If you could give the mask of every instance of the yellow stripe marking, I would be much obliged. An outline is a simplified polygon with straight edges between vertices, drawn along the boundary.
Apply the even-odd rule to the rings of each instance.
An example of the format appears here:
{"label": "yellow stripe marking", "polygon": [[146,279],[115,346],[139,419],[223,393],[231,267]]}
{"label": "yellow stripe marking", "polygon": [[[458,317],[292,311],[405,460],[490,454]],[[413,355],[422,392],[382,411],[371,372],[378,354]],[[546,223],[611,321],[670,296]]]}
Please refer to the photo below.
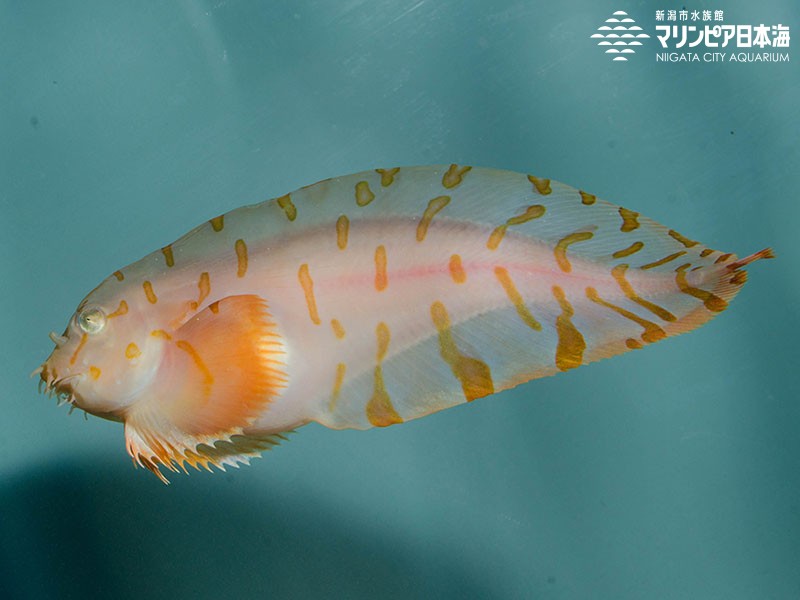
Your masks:
{"label": "yellow stripe marking", "polygon": [[551,291],[561,307],[562,312],[556,319],[556,328],[558,336],[558,342],[555,357],[555,364],[562,372],[571,369],[581,366],[586,345],[584,338],[580,332],[571,321],[574,311],[560,286],[553,286]]}
{"label": "yellow stripe marking", "polygon": [[450,196],[439,196],[430,200],[417,227],[416,234],[416,238],[418,242],[422,242],[425,238],[430,224],[434,216],[446,206],[451,200]]}
{"label": "yellow stripe marking", "polygon": [[619,209],[619,213],[623,221],[619,231],[626,232],[630,232],[640,227],[638,220],[639,213],[620,207]]}
{"label": "yellow stripe marking", "polygon": [[626,346],[630,349],[640,349],[643,347],[642,343],[637,340],[633,338],[629,338],[625,340],[625,342]]}
{"label": "yellow stripe marking", "polygon": [[467,276],[462,264],[461,257],[457,254],[453,254],[450,259],[449,264],[449,271],[454,282],[459,284],[465,282]]}
{"label": "yellow stripe marking", "polygon": [[367,205],[374,200],[375,196],[369,186],[368,182],[364,181],[359,181],[355,187],[355,198],[358,206],[363,207]]}
{"label": "yellow stripe marking", "polygon": [[107,319],[115,318],[119,316],[126,315],[129,309],[126,300],[121,300],[119,305],[117,309],[113,312],[107,315]]}
{"label": "yellow stripe marking", "polygon": [[681,292],[699,299],[702,301],[706,309],[713,312],[721,312],[725,310],[728,305],[727,301],[711,292],[690,286],[687,281],[685,270],[691,265],[688,263],[676,268],[676,282]]}
{"label": "yellow stripe marking", "polygon": [[118,270],[113,273],[114,277],[119,281],[123,281],[124,279],[124,274],[120,271]]}
{"label": "yellow stripe marking", "polygon": [[505,268],[499,266],[494,269],[495,274],[509,299],[514,306],[521,320],[529,327],[537,331],[541,331],[541,324],[534,318],[525,304],[523,299],[516,287],[508,272]]}
{"label": "yellow stripe marking", "polygon": [[503,239],[507,230],[510,226],[522,224],[534,219],[539,218],[545,214],[546,210],[543,205],[531,205],[522,214],[508,219],[506,223],[495,228],[491,234],[487,242],[487,248],[491,250],[496,250],[499,246]]}
{"label": "yellow stripe marking", "polygon": [[730,253],[726,253],[724,254],[723,254],[715,260],[715,264],[718,264],[726,261],[731,258],[734,255]]}
{"label": "yellow stripe marking", "polygon": [[626,280],[625,274],[630,265],[625,264],[621,264],[614,267],[611,272],[618,285],[628,299],[648,310],[663,320],[670,322],[676,321],[675,315],[663,308],[644,299],[637,295],[628,281]]}
{"label": "yellow stripe marking", "polygon": [[198,281],[199,297],[197,302],[198,306],[202,304],[204,300],[210,293],[210,280],[208,272],[202,272]]}
{"label": "yellow stripe marking", "polygon": [[172,339],[171,335],[165,331],[161,329],[157,329],[159,330],[155,330],[151,331],[151,335],[152,337],[156,337],[168,340]]}
{"label": "yellow stripe marking", "polygon": [[714,252],[715,251],[709,248],[704,248],[700,253],[700,257],[706,258],[704,257],[706,257]]}
{"label": "yellow stripe marking", "polygon": [[316,302],[313,291],[313,281],[309,273],[309,269],[308,264],[304,263],[300,267],[298,273],[298,278],[304,293],[310,319],[315,325],[319,325],[321,322],[317,310]]}
{"label": "yellow stripe marking", "polygon": [[214,314],[218,314],[219,312],[219,301],[215,301],[208,306],[209,310]]}
{"label": "yellow stripe marking", "polygon": [[95,366],[89,366],[88,371],[89,376],[94,380],[98,380],[101,375],[101,369]]}
{"label": "yellow stripe marking", "polygon": [[293,222],[296,218],[297,214],[297,210],[291,199],[291,194],[287,194],[277,199],[277,203],[279,207],[283,210],[287,217],[290,222]]}
{"label": "yellow stripe marking", "polygon": [[223,231],[224,223],[224,215],[220,215],[209,220],[209,222],[215,232]]}
{"label": "yellow stripe marking", "polygon": [[612,256],[613,258],[617,259],[629,256],[639,251],[644,247],[644,242],[638,241],[632,244],[626,248],[613,253]]}
{"label": "yellow stripe marking", "polygon": [[593,205],[596,201],[596,196],[583,191],[579,191],[580,197],[581,195],[581,200],[584,205]]}
{"label": "yellow stripe marking", "polygon": [[679,257],[685,255],[687,251],[680,251],[654,262],[648,263],[639,267],[639,268],[644,270],[654,268],[660,266],[678,258]]}
{"label": "yellow stripe marking", "polygon": [[152,304],[155,304],[157,301],[157,297],[153,289],[152,283],[149,281],[144,281],[143,286],[144,292],[148,301]]}
{"label": "yellow stripe marking", "polygon": [[366,416],[373,426],[384,427],[403,422],[403,420],[392,405],[390,397],[385,388],[382,369],[382,363],[387,353],[390,339],[390,332],[388,326],[382,322],[376,327],[377,347],[376,359],[377,363],[374,372],[374,391],[366,406]]}
{"label": "yellow stripe marking", "polygon": [[450,367],[455,377],[460,381],[465,399],[469,402],[488,395],[494,393],[494,386],[489,366],[484,362],[478,359],[463,355],[458,349],[452,334],[450,319],[445,307],[441,302],[437,301],[431,305],[431,317],[439,335],[440,354],[442,358]]}
{"label": "yellow stripe marking", "polygon": [[593,236],[593,232],[577,232],[568,235],[558,241],[554,248],[554,255],[557,262],[562,271],[567,273],[571,272],[571,264],[568,259],[566,254],[567,250],[570,245],[591,239]]}
{"label": "yellow stripe marking", "polygon": [[385,290],[388,285],[387,262],[386,251],[384,245],[380,245],[376,248],[375,255],[375,266],[376,270],[375,277],[375,289],[380,292]]}
{"label": "yellow stripe marking", "polygon": [[348,217],[344,215],[340,215],[336,222],[337,244],[340,250],[343,250],[347,247],[349,231],[349,221]]}
{"label": "yellow stripe marking", "polygon": [[642,327],[644,331],[641,337],[643,341],[650,343],[656,342],[667,337],[663,329],[651,321],[646,320],[631,312],[623,308],[610,303],[601,298],[593,287],[586,287],[586,295],[591,301],[603,306],[636,323]]}
{"label": "yellow stripe marking", "polygon": [[341,324],[337,319],[331,319],[331,325],[332,329],[335,335],[338,339],[343,339],[346,334],[345,330]]}
{"label": "yellow stripe marking", "polygon": [[174,258],[171,244],[161,248],[161,252],[163,253],[167,267],[174,267]]}
{"label": "yellow stripe marking", "polygon": [[673,230],[669,230],[668,233],[670,236],[682,244],[687,248],[690,248],[697,245],[699,242],[691,240],[685,237],[677,232]]}
{"label": "yellow stripe marking", "polygon": [[464,176],[473,168],[469,166],[459,167],[455,164],[451,164],[447,172],[443,175],[442,184],[445,188],[451,189],[456,187],[461,184]]}
{"label": "yellow stripe marking", "polygon": [[541,195],[547,195],[552,192],[551,185],[551,180],[547,178],[538,178],[529,174],[527,177],[529,181],[533,184],[535,190]]}
{"label": "yellow stripe marking", "polygon": [[83,333],[80,340],[78,345],[72,355],[70,359],[70,365],[74,365],[77,360],[79,354],[85,345],[88,339],[88,334]]}
{"label": "yellow stripe marking", "polygon": [[338,402],[340,396],[341,390],[346,372],[346,363],[338,363],[337,365],[335,379],[330,401],[329,402],[328,407],[329,411],[334,411]]}
{"label": "yellow stripe marking", "polygon": [[179,340],[175,342],[177,347],[187,353],[192,359],[203,376],[203,383],[206,395],[210,394],[210,389],[214,382],[214,377],[197,352],[189,342],[184,340]]}
{"label": "yellow stripe marking", "polygon": [[391,185],[394,181],[394,177],[400,170],[399,166],[395,168],[387,169],[376,169],[376,172],[381,175],[381,183],[382,187],[387,187]]}
{"label": "yellow stripe marking", "polygon": [[734,285],[743,285],[747,280],[747,271],[736,271],[728,282]]}
{"label": "yellow stripe marking", "polygon": [[245,276],[248,266],[248,251],[245,242],[241,239],[237,239],[235,243],[235,250],[237,257],[237,277],[241,278]]}
{"label": "yellow stripe marking", "polygon": [[128,359],[135,359],[141,355],[141,351],[135,343],[129,343],[126,348],[125,353],[125,357]]}

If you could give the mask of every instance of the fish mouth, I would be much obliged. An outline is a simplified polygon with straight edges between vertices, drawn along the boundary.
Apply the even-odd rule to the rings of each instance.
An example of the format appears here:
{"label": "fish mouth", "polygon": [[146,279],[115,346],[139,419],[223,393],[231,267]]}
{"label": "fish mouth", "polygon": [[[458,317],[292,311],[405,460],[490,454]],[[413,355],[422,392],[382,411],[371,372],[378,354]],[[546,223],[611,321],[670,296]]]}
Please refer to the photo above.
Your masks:
{"label": "fish mouth", "polygon": [[39,393],[43,393],[49,397],[57,397],[59,407],[68,403],[71,407],[70,412],[77,406],[76,403],[80,398],[76,393],[73,387],[73,381],[81,376],[81,374],[75,374],[69,375],[59,378],[55,376],[54,372],[49,369],[46,362],[31,373],[32,377],[38,375],[40,376],[38,387]]}

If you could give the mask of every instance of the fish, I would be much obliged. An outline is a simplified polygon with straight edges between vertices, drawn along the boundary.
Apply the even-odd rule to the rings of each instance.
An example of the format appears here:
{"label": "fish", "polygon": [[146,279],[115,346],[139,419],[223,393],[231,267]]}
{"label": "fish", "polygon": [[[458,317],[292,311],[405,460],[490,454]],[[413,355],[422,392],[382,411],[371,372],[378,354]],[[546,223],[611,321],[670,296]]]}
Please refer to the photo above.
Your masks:
{"label": "fish", "polygon": [[554,180],[507,171],[453,164],[379,169],[321,181],[288,194],[211,218],[174,242],[111,274],[80,302],[63,335],[49,334],[56,348],[37,370],[41,389],[90,414],[123,423],[127,451],[135,463],[168,482],[164,472],[246,464],[305,424],[315,422],[333,429],[363,429],[400,424],[525,383],[645,346],[696,328],[725,310],[747,280],[747,265],[775,256],[769,247],[744,258],[710,248],[639,214]]}

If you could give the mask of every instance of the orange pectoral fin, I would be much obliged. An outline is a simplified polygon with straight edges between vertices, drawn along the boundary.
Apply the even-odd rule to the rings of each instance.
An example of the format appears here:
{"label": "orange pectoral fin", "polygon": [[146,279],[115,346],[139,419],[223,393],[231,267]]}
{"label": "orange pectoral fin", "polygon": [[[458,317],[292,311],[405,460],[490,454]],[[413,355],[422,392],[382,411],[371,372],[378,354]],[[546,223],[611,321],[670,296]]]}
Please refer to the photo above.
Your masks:
{"label": "orange pectoral fin", "polygon": [[169,341],[157,378],[162,384],[152,394],[133,405],[125,419],[129,451],[135,460],[146,466],[148,461],[165,465],[204,462],[197,459],[197,447],[201,445],[212,446],[217,442],[227,442],[242,433],[280,392],[287,382],[283,361],[284,345],[263,299],[254,295],[228,297],[212,304],[192,318],[177,330]]}

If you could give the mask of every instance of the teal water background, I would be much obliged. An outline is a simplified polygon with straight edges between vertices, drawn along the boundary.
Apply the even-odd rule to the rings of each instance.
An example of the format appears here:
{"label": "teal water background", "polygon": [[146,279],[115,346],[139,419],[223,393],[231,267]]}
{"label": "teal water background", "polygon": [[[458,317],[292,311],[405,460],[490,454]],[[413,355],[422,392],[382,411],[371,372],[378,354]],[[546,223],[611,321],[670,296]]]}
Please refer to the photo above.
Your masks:
{"label": "teal water background", "polygon": [[[800,43],[792,39],[790,64],[658,64],[654,39],[626,64],[613,63],[588,37],[615,10],[625,10],[652,33],[656,10],[683,6],[653,2],[411,1],[290,2],[200,1],[119,3],[95,0],[81,3],[0,1],[0,376],[0,583],[3,598],[681,598],[800,598],[800,361],[798,357],[800,190]],[[175,476],[169,488],[129,462],[120,425],[56,408],[27,376],[50,352],[49,330],[61,331],[80,299],[110,272],[173,240],[198,223],[238,206],[274,197],[324,178],[377,167],[450,162],[510,169],[555,178],[647,215],[715,248],[744,255],[771,245],[779,259],[753,265],[749,283],[727,312],[694,333],[388,430],[334,432],[312,424],[250,467],[222,474]],[[726,23],[787,24],[799,35],[800,11],[795,1],[686,3],[688,9],[724,9]]]}

